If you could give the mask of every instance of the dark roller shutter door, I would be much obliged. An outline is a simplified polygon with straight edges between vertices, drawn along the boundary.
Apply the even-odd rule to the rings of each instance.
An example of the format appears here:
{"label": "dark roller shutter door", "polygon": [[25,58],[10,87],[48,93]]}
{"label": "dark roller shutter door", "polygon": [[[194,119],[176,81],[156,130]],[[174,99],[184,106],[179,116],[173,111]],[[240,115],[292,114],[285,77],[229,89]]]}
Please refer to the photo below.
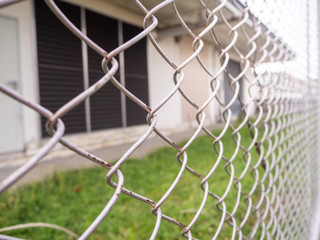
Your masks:
{"label": "dark roller shutter door", "polygon": [[[91,118],[92,130],[120,127],[122,126],[121,115],[121,108],[120,91],[109,82],[92,96],[90,98]],[[114,49],[118,46],[118,28],[117,21],[88,10],[86,11],[87,31],[88,36],[96,43],[107,51],[110,51]],[[102,57],[90,48],[88,48],[89,79],[90,85],[91,85],[101,78],[104,74],[101,68]],[[115,76],[118,80],[119,79],[119,70]]]}
{"label": "dark roller shutter door", "polygon": [[[232,60],[229,60],[228,67],[229,74],[234,77],[238,76],[241,73],[240,64],[239,62],[236,62]],[[230,102],[234,95],[232,91],[229,82],[228,84],[228,79],[226,74],[224,74],[225,82],[225,88],[224,86],[225,92],[225,102],[226,104]],[[241,112],[241,104],[237,98],[231,106],[230,107],[231,112],[232,110],[232,114],[234,114],[239,115]],[[239,93],[240,98],[241,97],[242,87],[242,79],[241,79],[238,81],[240,85]]]}
{"label": "dark roller shutter door", "polygon": [[[83,91],[82,55],[81,50],[81,41],[70,32],[54,15],[43,1],[34,1],[35,5],[38,55],[39,77],[40,99],[40,104],[54,112],[68,101]],[[66,126],[66,133],[73,133],[86,131],[85,118],[85,114],[84,103],[74,109],[62,118]],[[58,5],[61,9],[76,26],[80,27],[80,11],[79,7],[57,1]],[[45,129],[46,119],[41,118],[42,130],[42,136],[47,136]]]}
{"label": "dark roller shutter door", "polygon": [[[125,58],[125,74],[126,88],[145,103],[149,105],[148,89],[147,66],[146,41],[145,37],[137,43],[126,50],[124,54]],[[129,126],[142,124],[146,123],[146,118],[147,112],[140,107],[130,99],[126,98],[127,126]],[[143,30],[128,24],[123,23],[123,37],[125,42],[132,38],[138,34]]]}

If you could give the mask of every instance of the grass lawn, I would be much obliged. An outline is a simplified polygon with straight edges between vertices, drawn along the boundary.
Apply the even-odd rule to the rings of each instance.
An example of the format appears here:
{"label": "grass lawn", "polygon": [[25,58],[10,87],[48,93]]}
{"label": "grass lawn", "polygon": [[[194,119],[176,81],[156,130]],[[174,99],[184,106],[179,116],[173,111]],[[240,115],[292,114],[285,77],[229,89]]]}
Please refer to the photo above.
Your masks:
{"label": "grass lawn", "polygon": [[[0,196],[0,228],[22,223],[35,222],[44,222],[57,224],[67,228],[76,233],[81,235],[100,212],[113,194],[114,190],[104,180],[107,170],[101,167],[58,173],[41,182],[23,186]],[[167,146],[141,159],[129,159],[121,168],[124,177],[124,186],[157,202],[170,186],[176,177],[181,166],[176,157],[177,150]],[[151,207],[122,193],[109,214],[94,232],[89,239],[149,239],[157,218],[151,213]],[[176,188],[161,208],[163,214],[169,215],[187,225],[189,224],[201,203],[203,196],[203,192],[200,187],[200,180],[186,171]],[[188,165],[204,176],[209,172],[217,159],[217,155],[212,146],[213,139],[207,136],[201,136],[193,143],[187,151],[188,157]],[[209,196],[202,214],[192,229],[193,237],[204,239],[212,239],[222,215],[216,206],[217,200]],[[32,228],[28,229],[10,231],[3,233],[12,236],[29,239],[74,239],[64,233],[53,229],[45,228]],[[222,197],[229,180],[229,176],[224,168],[225,162],[222,160],[218,168],[209,180],[209,190]],[[183,229],[162,219],[157,239],[183,239],[180,233]],[[233,153],[236,145],[231,137],[230,130],[223,139],[225,156],[230,157]],[[244,151],[240,150],[234,162],[236,176],[240,175],[246,165],[242,156]],[[226,199],[227,210],[231,212],[234,206],[237,194],[233,185]],[[244,192],[249,192],[254,182],[249,172],[242,181],[242,188]],[[236,215],[238,225],[243,218],[248,207],[244,202],[242,196],[240,205]],[[241,144],[248,147],[252,140],[246,128],[241,132]],[[231,226],[225,223],[219,239],[230,239],[232,230]],[[252,150],[253,159],[252,164],[257,161],[257,154]],[[250,216],[247,226],[254,222],[254,218]],[[214,133],[218,135],[219,131],[215,129]],[[248,229],[244,229],[244,234],[248,233]]]}

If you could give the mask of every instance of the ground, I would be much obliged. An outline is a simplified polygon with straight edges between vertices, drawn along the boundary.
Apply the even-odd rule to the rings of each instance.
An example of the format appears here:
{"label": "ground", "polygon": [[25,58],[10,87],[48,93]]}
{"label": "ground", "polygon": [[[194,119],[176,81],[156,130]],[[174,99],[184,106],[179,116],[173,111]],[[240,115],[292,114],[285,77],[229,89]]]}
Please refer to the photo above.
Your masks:
{"label": "ground", "polygon": [[[11,191],[0,196],[0,227],[4,227],[29,222],[45,222],[57,224],[65,227],[80,235],[90,224],[100,212],[113,194],[114,190],[104,180],[107,170],[101,167],[57,173],[41,182],[22,186],[18,189]],[[170,186],[177,175],[181,165],[176,159],[177,150],[171,147],[159,149],[159,150],[140,159],[130,159],[120,168],[125,177],[124,186],[129,189],[157,202]],[[151,206],[125,195],[121,194],[117,202],[109,214],[96,230],[90,239],[149,239],[157,218],[151,212]],[[204,194],[200,187],[200,179],[185,171],[178,185],[168,199],[161,208],[162,213],[179,220],[185,224],[189,224],[200,205]],[[209,172],[217,159],[217,155],[212,146],[213,139],[208,136],[201,136],[193,143],[187,151],[188,155],[188,165],[204,176]],[[217,200],[212,197],[208,197],[205,207],[199,219],[192,229],[193,236],[202,239],[212,238],[220,221],[222,213],[216,207]],[[17,230],[5,233],[11,236],[32,239],[66,239],[65,233],[46,228],[36,228],[38,229]],[[229,182],[230,178],[224,167],[226,162],[222,161],[209,181],[209,189],[217,195],[222,196]],[[159,231],[158,239],[182,239],[180,233],[182,229],[177,226],[162,220]],[[223,139],[225,156],[230,158],[236,146],[231,137],[231,130]],[[237,193],[233,185],[226,199],[227,209],[230,213],[235,205]],[[243,157],[243,151],[240,151],[234,161],[236,171],[234,176],[239,176],[245,165]],[[249,192],[254,182],[251,174],[247,174],[242,181],[242,188],[243,192]],[[237,221],[243,219],[247,207],[242,196],[236,216]],[[224,223],[222,230],[221,239],[230,239],[232,232],[232,227]],[[245,146],[249,145],[251,141],[248,131],[243,130],[241,144]],[[249,223],[255,219],[250,216]],[[218,135],[219,130],[213,132]],[[255,159],[256,153],[252,152]]]}

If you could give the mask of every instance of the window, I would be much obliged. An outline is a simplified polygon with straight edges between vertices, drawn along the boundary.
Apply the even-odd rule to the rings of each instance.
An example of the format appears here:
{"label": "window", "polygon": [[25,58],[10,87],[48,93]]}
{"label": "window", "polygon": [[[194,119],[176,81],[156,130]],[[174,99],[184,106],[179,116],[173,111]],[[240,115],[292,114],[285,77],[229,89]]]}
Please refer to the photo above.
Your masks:
{"label": "window", "polygon": [[[229,74],[234,77],[238,76],[241,72],[240,65],[240,63],[232,60],[229,60],[228,67]],[[228,104],[234,96],[234,95],[228,82],[228,79],[225,73],[224,77],[225,79],[224,83],[225,95],[225,103]],[[231,106],[230,107],[231,112],[232,110],[232,114],[239,115],[241,112],[241,105],[238,99],[237,98]],[[239,92],[239,96],[242,97],[242,77],[238,82],[240,86]]]}
{"label": "window", "polygon": [[[144,102],[148,104],[148,85],[147,72],[146,43],[146,39],[143,39],[133,46],[126,50],[124,54],[125,62],[125,70],[126,88]],[[127,98],[126,103],[127,126],[136,125],[145,122],[146,115],[144,110],[137,106],[131,99]],[[141,30],[137,28],[127,24],[123,24],[123,37],[125,42],[137,35]]]}
{"label": "window", "polygon": [[[81,45],[81,41],[76,37],[52,14],[50,10],[43,1],[35,1],[37,30],[38,63],[39,79],[40,104],[54,112],[66,102],[83,91],[83,78]],[[86,131],[84,122],[85,116],[84,104],[77,106],[77,107],[63,118],[64,121],[67,126],[67,133],[81,132]],[[74,24],[80,28],[80,13],[79,8],[65,3],[59,2],[59,6],[63,12],[67,12]],[[46,119],[42,118],[41,122],[42,126],[42,137],[47,135],[45,128]]]}
{"label": "window", "polygon": [[[122,126],[121,107],[121,100],[120,91],[115,87],[111,83],[107,84],[90,98],[91,126],[92,130],[95,130]],[[110,51],[118,46],[118,23],[117,21],[95,13],[91,11],[86,10],[86,16],[87,36],[107,51]],[[103,76],[103,72],[101,68],[102,57],[88,47],[89,82],[91,86],[94,83]],[[116,79],[119,79],[119,70],[116,75]]]}
{"label": "window", "polygon": [[[43,1],[35,1],[38,57],[40,104],[54,112],[64,104],[83,91],[84,86],[90,86],[100,79],[104,74],[101,68],[102,57],[88,47],[83,47],[81,41],[70,32],[54,15]],[[146,113],[131,100],[122,96],[119,90],[108,82],[104,87],[88,99],[88,103],[80,105],[63,117],[67,133],[88,132],[88,131],[136,125],[145,123]],[[84,30],[90,38],[107,51],[112,50],[121,44],[121,41],[127,41],[142,30],[136,27],[73,5],[58,1],[57,4],[79,29]],[[131,92],[148,104],[148,90],[146,44],[145,38],[122,53],[123,61],[118,61],[123,71],[118,71],[115,76],[117,80],[122,82]],[[41,119],[43,137],[47,135],[45,128],[46,118]]]}

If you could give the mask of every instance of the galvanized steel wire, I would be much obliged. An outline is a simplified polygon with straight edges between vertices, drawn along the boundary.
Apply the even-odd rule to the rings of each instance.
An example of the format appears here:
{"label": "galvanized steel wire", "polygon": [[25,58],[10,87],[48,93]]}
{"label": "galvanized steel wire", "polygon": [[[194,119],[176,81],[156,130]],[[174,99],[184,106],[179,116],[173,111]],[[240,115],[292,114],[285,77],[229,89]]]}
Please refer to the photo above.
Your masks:
{"label": "galvanized steel wire", "polygon": [[[147,9],[140,0],[134,1],[144,14],[143,31],[127,42],[108,52],[93,41],[74,25],[52,0],[45,0],[52,11],[68,29],[101,56],[103,70],[106,74],[94,84],[53,113],[36,102],[32,102],[1,84],[0,91],[48,119],[46,128],[51,138],[32,158],[3,181],[0,186],[0,194],[7,190],[32,169],[59,143],[84,158],[106,168],[106,183],[115,190],[104,208],[79,239],[87,239],[106,217],[122,193],[146,204],[154,216],[154,230],[145,235],[154,240],[163,221],[167,221],[181,228],[181,234],[188,239],[196,239],[193,235],[193,227],[201,215],[208,198],[215,198],[217,211],[221,212],[218,226],[210,233],[213,239],[218,239],[226,222],[232,230],[232,239],[311,239],[312,232],[309,228],[317,213],[319,200],[318,159],[319,84],[318,80],[309,75],[310,68],[318,67],[318,62],[305,68],[305,78],[299,78],[297,74],[290,72],[290,63],[301,57],[271,30],[272,26],[262,21],[256,11],[251,11],[258,1],[241,2],[234,0],[232,4],[239,14],[234,16],[235,22],[230,21],[230,16],[226,16],[226,8],[230,1],[216,1],[216,7],[210,10],[206,0],[192,0],[200,2],[207,25],[197,32],[190,28],[181,15],[174,0],[161,1],[151,9]],[[62,117],[106,84],[111,84],[146,111],[146,122],[150,127],[127,151],[120,159],[112,164],[72,144],[63,137],[65,129]],[[135,96],[118,81],[115,76],[120,67],[115,57],[145,37],[174,71],[173,78],[174,86],[158,104],[152,108]],[[177,151],[176,158],[180,165],[177,175],[171,185],[159,200],[151,199],[123,187],[125,178],[120,169],[128,160],[132,153],[147,141],[151,133],[155,133]],[[196,111],[195,119],[199,123],[196,131],[184,145],[180,146],[157,128],[157,113],[175,94],[180,94]],[[161,49],[154,34],[159,24],[156,13],[160,10],[169,9],[173,10],[180,23],[192,40],[193,54],[179,64],[170,59],[170,54]],[[200,181],[200,187],[203,191],[202,200],[190,222],[184,222],[162,213],[165,203],[183,176],[187,171]],[[197,105],[193,100],[182,88],[185,77],[184,68],[190,64],[193,59],[197,61],[210,79],[211,95],[202,105]],[[188,149],[202,130],[212,138],[212,145],[216,155],[205,177],[188,166]],[[217,136],[204,126],[207,120],[206,110],[213,101],[221,108],[223,127]],[[227,186],[220,196],[210,188],[209,182],[219,166],[223,161],[225,168],[225,173],[229,178]],[[219,68],[214,71],[202,60],[200,54],[208,43],[214,45],[219,54]],[[228,159],[225,152],[223,139],[228,129],[232,130],[232,138],[236,146]],[[241,71],[237,76],[233,76],[228,69],[231,50],[240,61]],[[226,75],[234,97],[226,103],[221,96],[224,74]],[[237,99],[241,104],[241,122],[233,122],[231,106]],[[252,138],[249,146],[244,146],[241,140],[241,131],[249,131]],[[43,223],[31,223],[33,227],[54,227],[77,237],[77,235],[61,227]],[[227,206],[225,201],[231,191],[237,191],[234,207]],[[245,176],[250,176],[253,183],[249,192],[244,191],[242,184]],[[248,99],[242,99],[240,93],[240,78],[248,84],[246,91]],[[220,36],[216,29],[218,24],[223,24],[228,30],[229,36]],[[234,162],[240,153],[245,164],[243,169],[236,169]],[[239,46],[239,33],[246,37],[246,46]],[[244,216],[238,214],[240,206],[246,208]],[[228,44],[221,44],[221,38],[228,38]],[[17,228],[31,227],[21,223]],[[273,11],[271,6],[269,12],[271,20]],[[308,32],[306,38],[314,36]],[[113,176],[117,176],[117,182],[113,181]],[[255,151],[258,157],[252,156]],[[0,229],[1,233],[8,229]],[[276,69],[271,66],[281,66]]]}

